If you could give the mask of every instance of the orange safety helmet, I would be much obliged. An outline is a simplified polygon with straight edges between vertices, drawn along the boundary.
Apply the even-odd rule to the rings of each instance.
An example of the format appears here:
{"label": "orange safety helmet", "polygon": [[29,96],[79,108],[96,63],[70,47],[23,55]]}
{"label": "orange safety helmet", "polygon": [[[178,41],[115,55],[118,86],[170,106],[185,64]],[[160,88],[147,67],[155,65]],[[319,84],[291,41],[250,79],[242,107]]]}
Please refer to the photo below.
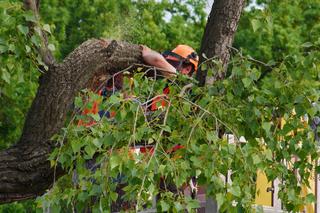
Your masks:
{"label": "orange safety helmet", "polygon": [[199,58],[197,54],[193,48],[187,45],[181,45],[181,44],[177,46],[171,51],[165,51],[163,54],[163,55],[167,60],[178,61],[187,62],[193,64],[195,72],[196,70],[197,72]]}

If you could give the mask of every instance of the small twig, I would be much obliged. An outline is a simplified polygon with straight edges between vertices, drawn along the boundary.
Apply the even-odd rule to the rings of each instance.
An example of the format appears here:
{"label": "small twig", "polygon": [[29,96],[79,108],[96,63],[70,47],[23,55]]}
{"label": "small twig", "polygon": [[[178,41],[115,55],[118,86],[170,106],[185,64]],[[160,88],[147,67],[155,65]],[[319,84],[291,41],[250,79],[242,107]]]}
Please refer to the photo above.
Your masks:
{"label": "small twig", "polygon": [[254,62],[265,67],[267,67],[271,69],[273,69],[273,67],[259,60],[255,59],[251,57],[247,57],[243,56],[241,52],[236,48],[231,46],[226,46],[229,48],[232,50],[233,50],[237,53],[238,53],[241,59],[246,59],[250,61]]}
{"label": "small twig", "polygon": [[[151,160],[155,157],[156,153],[157,150],[163,134],[164,130],[162,128],[159,134],[159,137],[157,138],[159,138],[156,144],[154,149],[154,153],[151,156],[146,167],[147,169],[150,166]],[[147,176],[147,174],[145,174],[142,181],[141,187],[138,193],[137,203],[136,208],[136,212],[138,212],[139,208],[141,194],[143,189],[144,183]],[[170,101],[169,104],[166,110],[166,113],[164,118],[163,125],[166,125],[168,115],[171,103]]]}
{"label": "small twig", "polygon": [[133,134],[132,137],[134,138],[130,140],[129,139],[128,147],[129,147],[133,139],[133,148],[134,146],[135,148],[135,141],[136,127],[137,122],[138,118],[138,114],[140,113],[138,113],[140,108],[140,104],[137,108],[136,112],[136,116],[135,117],[133,130]]}
{"label": "small twig", "polygon": [[[148,107],[152,104],[152,100],[153,101],[158,98],[163,98],[167,97],[167,95],[165,94],[160,94],[162,95],[157,95],[150,99],[145,102],[141,103],[142,106],[146,105],[146,107]],[[162,99],[164,100],[166,99]],[[150,103],[151,101],[151,104]]]}
{"label": "small twig", "polygon": [[56,161],[54,165],[54,172],[53,185],[55,184],[56,180],[56,172],[58,161],[59,156],[60,158],[61,149],[62,151],[63,142],[65,139],[67,134],[67,130],[70,128],[71,124],[73,124],[74,121],[76,116],[72,117],[72,118],[68,124],[64,132],[64,134],[61,140],[60,141],[60,145],[57,156]]}
{"label": "small twig", "polygon": [[206,58],[206,60],[205,60],[198,65],[198,67],[202,67],[201,66],[209,61],[211,61],[218,58],[219,57],[215,56],[210,58]]}
{"label": "small twig", "polygon": [[197,104],[196,104],[193,102],[189,100],[184,97],[177,96],[178,98],[182,98],[183,99],[194,106],[195,106],[200,109],[207,113],[213,117],[220,123],[232,132],[238,141],[238,137],[237,134],[233,131],[231,127],[230,127],[216,116],[216,115],[209,111]]}
{"label": "small twig", "polygon": [[196,125],[197,127],[199,123],[202,119],[205,114],[206,114],[208,113],[204,111],[200,117],[200,118],[193,126],[190,132],[187,142],[187,146],[188,146],[191,139],[193,133],[196,127]]}
{"label": "small twig", "polygon": [[[147,100],[149,100],[152,94],[154,89],[154,84],[155,86],[157,75],[155,67],[153,70],[154,70],[154,78],[153,76],[154,80],[155,81],[153,81],[151,89],[149,94]],[[146,109],[147,111],[147,108]]]}
{"label": "small twig", "polygon": [[195,85],[192,83],[188,83],[190,84],[185,85],[181,90],[179,94],[179,96],[183,96],[187,90],[193,87]]}

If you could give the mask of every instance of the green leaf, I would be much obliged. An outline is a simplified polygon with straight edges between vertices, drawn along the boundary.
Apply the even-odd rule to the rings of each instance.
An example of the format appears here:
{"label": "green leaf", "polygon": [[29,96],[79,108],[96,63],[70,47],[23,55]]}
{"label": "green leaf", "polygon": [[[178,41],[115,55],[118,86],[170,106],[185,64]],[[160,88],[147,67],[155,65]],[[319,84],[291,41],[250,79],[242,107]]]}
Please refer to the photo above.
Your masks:
{"label": "green leaf", "polygon": [[30,11],[27,12],[23,15],[26,21],[35,22],[36,22],[36,18],[34,14]]}
{"label": "green leaf", "polygon": [[252,21],[251,19],[251,24],[254,32],[256,32],[260,27],[261,26],[261,22],[259,20],[255,19],[253,19]]}
{"label": "green leaf", "polygon": [[29,28],[26,26],[18,25],[17,27],[20,32],[24,35],[27,35],[29,32]]}
{"label": "green leaf", "polygon": [[[13,44],[9,44],[9,46],[8,50],[12,52],[15,52],[16,48],[17,47]],[[11,71],[11,68],[10,69]]]}
{"label": "green leaf", "polygon": [[153,138],[149,138],[148,140],[148,144],[153,144],[154,143],[154,139]]}
{"label": "green leaf", "polygon": [[102,143],[99,139],[95,138],[95,140],[94,138],[92,142],[97,148],[101,148],[102,144]]}
{"label": "green leaf", "polygon": [[108,134],[102,138],[103,144],[107,146],[110,146],[114,144],[115,140],[115,138],[110,134]]}
{"label": "green leaf", "polygon": [[228,150],[231,155],[233,155],[236,151],[237,147],[236,144],[228,144]]}
{"label": "green leaf", "polygon": [[116,201],[118,197],[118,194],[115,192],[110,192],[110,196],[112,200],[112,201]]}
{"label": "green leaf", "polygon": [[30,46],[26,45],[25,44],[26,53],[30,53],[31,51],[31,50]]}
{"label": "green leaf", "polygon": [[309,42],[307,42],[303,44],[300,46],[307,48],[308,48],[313,46],[313,43]]}
{"label": "green leaf", "polygon": [[266,157],[266,159],[267,159],[271,161],[273,159],[273,155],[271,150],[270,149],[266,149],[265,151],[264,149],[264,153]]}
{"label": "green leaf", "polygon": [[199,202],[196,200],[188,200],[187,207],[188,210],[195,209],[200,207]]}
{"label": "green leaf", "polygon": [[206,137],[208,141],[214,141],[218,140],[218,138],[215,133],[214,131],[210,131],[209,133],[209,130],[206,134]]}
{"label": "green leaf", "polygon": [[230,193],[237,197],[240,197],[241,193],[241,191],[240,186],[236,185],[232,185],[231,190],[230,188]]}
{"label": "green leaf", "polygon": [[111,104],[115,104],[120,102],[120,98],[115,95],[114,95],[110,96],[110,98],[108,100],[109,103]]}
{"label": "green leaf", "polygon": [[3,9],[10,9],[8,8],[12,7],[12,3],[11,3],[7,1],[2,1],[4,2],[0,2],[0,8]]}
{"label": "green leaf", "polygon": [[94,121],[98,122],[98,121],[102,120],[101,119],[99,114],[93,114],[89,115],[94,119]]}
{"label": "green leaf", "polygon": [[5,53],[8,49],[9,48],[5,45],[0,45],[0,53]]}
{"label": "green leaf", "polygon": [[169,126],[165,125],[161,125],[161,129],[165,131],[166,132],[171,132],[171,128]]}
{"label": "green leaf", "polygon": [[32,42],[35,46],[40,47],[41,43],[39,36],[35,35],[32,35],[31,40]]}
{"label": "green leaf", "polygon": [[91,160],[96,151],[96,148],[92,145],[88,144],[85,148],[85,151],[88,155]]}
{"label": "green leaf", "polygon": [[75,107],[80,108],[83,106],[83,101],[81,97],[76,97],[74,102],[75,106]]}
{"label": "green leaf", "polygon": [[97,195],[101,194],[102,190],[100,185],[95,185],[97,184],[93,185],[91,190],[90,191],[89,195]]}
{"label": "green leaf", "polygon": [[121,163],[121,159],[120,157],[116,155],[112,155],[110,158],[110,166],[111,170],[120,165]]}
{"label": "green leaf", "polygon": [[314,194],[310,193],[306,196],[306,203],[315,203],[316,202],[316,198]]}
{"label": "green leaf", "polygon": [[225,195],[221,193],[217,193],[219,194],[216,194],[216,200],[219,208],[220,206],[221,208],[221,205],[225,202],[226,198],[225,200]]}
{"label": "green leaf", "polygon": [[83,145],[83,144],[79,142],[81,141],[72,140],[71,143],[71,147],[73,151],[73,153],[77,153],[80,152],[81,149]]}
{"label": "green leaf", "polygon": [[61,211],[61,206],[59,205],[53,204],[55,205],[51,205],[50,208],[50,212],[55,213],[60,213]]}
{"label": "green leaf", "polygon": [[6,83],[10,84],[10,81],[11,77],[9,72],[8,72],[4,69],[2,69],[2,73],[1,77]]}
{"label": "green leaf", "polygon": [[263,122],[262,125],[263,130],[264,129],[266,133],[270,133],[269,132],[271,128],[271,122]]}
{"label": "green leaf", "polygon": [[177,202],[174,203],[175,208],[177,211],[178,212],[182,211],[183,209],[183,205],[182,207],[181,203]]}
{"label": "green leaf", "polygon": [[46,24],[43,25],[43,30],[44,30],[49,33],[51,34],[50,25]]}
{"label": "green leaf", "polygon": [[185,103],[182,108],[184,113],[186,114],[190,113],[191,107],[192,106],[188,103]]}
{"label": "green leaf", "polygon": [[160,201],[161,209],[163,212],[167,212],[170,208],[170,205],[164,201],[162,200]]}
{"label": "green leaf", "polygon": [[258,155],[254,154],[252,157],[254,165],[255,164],[259,164],[261,161],[260,157]]}
{"label": "green leaf", "polygon": [[165,170],[166,166],[166,165],[161,164],[158,168],[158,172],[162,175],[164,175]]}
{"label": "green leaf", "polygon": [[242,81],[244,85],[245,88],[249,87],[252,81],[250,78],[243,78]]}
{"label": "green leaf", "polygon": [[54,44],[49,44],[48,47],[49,50],[54,51],[56,50]]}

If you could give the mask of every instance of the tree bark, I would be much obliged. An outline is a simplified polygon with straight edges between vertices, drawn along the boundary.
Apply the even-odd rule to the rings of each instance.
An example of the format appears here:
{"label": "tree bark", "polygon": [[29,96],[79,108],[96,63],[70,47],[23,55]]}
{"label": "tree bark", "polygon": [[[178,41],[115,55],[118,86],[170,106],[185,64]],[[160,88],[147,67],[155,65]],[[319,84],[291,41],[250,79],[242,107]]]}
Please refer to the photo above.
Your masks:
{"label": "tree bark", "polygon": [[[60,64],[54,64],[50,66],[49,71],[41,76],[38,90],[36,96],[28,113],[21,138],[16,145],[6,150],[0,151],[0,203],[10,202],[18,200],[27,199],[42,194],[52,185],[54,177],[54,171],[47,159],[49,154],[55,146],[55,142],[50,140],[53,135],[57,134],[64,125],[68,110],[72,104],[77,92],[86,87],[91,78],[98,72],[102,70],[106,73],[111,74],[124,69],[135,63],[142,63],[142,48],[138,45],[121,42],[93,39],[84,43],[76,49]],[[62,174],[62,170],[58,169],[56,175]]]}
{"label": "tree bark", "polygon": [[[245,4],[245,0],[215,0],[212,7],[202,39],[200,51],[200,64],[208,59],[205,58],[212,59],[216,59],[220,60],[222,64],[223,70],[217,71],[211,79],[206,80],[207,70],[202,70],[201,67],[197,73],[197,78],[201,85],[214,82],[216,80],[224,78],[230,56],[228,47],[232,46],[233,39],[237,28],[241,13],[243,9]],[[214,63],[207,61],[208,68],[214,69]],[[204,54],[206,58],[202,55]]]}

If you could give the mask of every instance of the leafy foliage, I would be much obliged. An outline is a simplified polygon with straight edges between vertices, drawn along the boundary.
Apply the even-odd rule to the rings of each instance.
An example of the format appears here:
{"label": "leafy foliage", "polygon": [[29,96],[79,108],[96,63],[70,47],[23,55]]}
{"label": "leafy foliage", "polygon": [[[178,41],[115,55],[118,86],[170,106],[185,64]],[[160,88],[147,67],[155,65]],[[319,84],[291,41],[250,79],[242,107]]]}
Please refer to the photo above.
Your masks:
{"label": "leafy foliage", "polygon": [[42,64],[41,60],[35,53],[36,47],[40,45],[38,35],[36,34],[31,37],[29,35],[29,28],[26,21],[34,20],[33,14],[23,11],[21,3],[17,3],[9,1],[0,2],[0,17],[1,21],[0,38],[0,62],[1,66],[0,71],[0,138],[0,148],[4,148],[10,145],[12,141],[16,141],[21,133],[21,129],[23,125],[24,116],[31,103],[32,98],[35,94],[37,86],[37,79],[38,75],[37,68],[38,64]]}
{"label": "leafy foliage", "polygon": [[170,49],[181,43],[188,44],[195,47],[199,47],[205,23],[206,15],[204,11],[205,0],[191,1],[176,1],[172,2],[167,0],[161,1],[147,1],[139,0],[135,1],[125,0],[115,0],[105,1],[101,0],[81,1],[75,1],[71,0],[61,1],[56,0],[52,1],[41,1],[41,10],[43,19],[52,26],[56,40],[55,44],[60,51],[56,52],[57,56],[63,58],[75,48],[87,39],[94,37],[104,37],[132,42],[146,45],[154,49],[161,50]]}
{"label": "leafy foliage", "polygon": [[[319,54],[315,49],[319,48],[319,43],[315,43],[306,56],[297,62],[285,61],[273,68],[272,72],[264,78],[260,79],[262,69],[242,55],[234,57],[231,64],[231,74],[224,80],[203,88],[193,87],[190,93],[181,94],[182,86],[194,80],[184,76],[179,76],[174,81],[149,79],[142,74],[134,74],[134,88],[127,86],[124,90],[130,92],[125,96],[121,94],[114,94],[101,105],[101,109],[116,112],[116,117],[98,119],[92,115],[87,115],[87,119],[96,119],[97,124],[88,128],[70,123],[65,131],[65,135],[60,136],[61,147],[54,152],[50,158],[52,165],[60,164],[70,172],[64,179],[62,186],[58,183],[49,193],[40,200],[45,207],[63,204],[70,208],[81,210],[90,206],[98,211],[99,208],[111,210],[114,202],[121,196],[114,192],[122,185],[124,192],[122,199],[137,209],[151,207],[153,197],[158,196],[158,210],[178,212],[184,208],[191,209],[197,206],[196,202],[180,193],[174,194],[168,190],[163,190],[159,185],[163,179],[179,188],[195,175],[200,183],[206,185],[208,195],[213,197],[217,200],[221,210],[232,211],[234,201],[243,208],[249,210],[255,197],[256,174],[258,170],[264,171],[270,181],[279,178],[284,180],[279,194],[287,210],[298,211],[302,205],[313,201],[311,193],[306,197],[301,196],[301,184],[308,185],[309,177],[315,168],[314,163],[318,158],[317,147],[312,130],[301,122],[301,117],[313,117],[320,112],[311,104],[319,100],[319,90],[313,89],[319,87],[319,66],[313,66],[301,74],[298,68],[310,63],[314,64]],[[162,93],[162,89],[169,84],[170,92],[167,99],[167,106],[152,113],[145,108],[151,98]],[[155,146],[153,153],[139,154],[133,153],[131,148],[139,144]],[[222,128],[236,138],[236,143],[228,143],[228,139],[219,137],[219,132]],[[186,147],[173,153],[166,152],[176,144]],[[227,176],[231,174],[232,183],[225,184],[221,178]],[[84,108],[88,103],[77,101],[77,107]],[[287,121],[284,127],[280,128],[281,117]],[[239,143],[240,136],[244,136],[247,143]],[[68,143],[62,144],[66,136]],[[78,119],[86,119],[82,114]],[[296,156],[297,160],[293,160],[292,156]],[[208,73],[213,75],[214,70]],[[294,108],[296,113],[292,114]]]}
{"label": "leafy foliage", "polygon": [[262,6],[263,9],[254,9],[245,11],[241,18],[238,31],[236,35],[234,46],[238,48],[243,48],[244,53],[248,54],[254,58],[271,63],[281,61],[289,55],[297,60],[306,53],[300,49],[306,46],[318,40],[320,28],[319,12],[320,8],[319,2],[316,0],[307,0],[309,1],[300,0],[292,2],[288,0],[274,1],[258,1]]}

